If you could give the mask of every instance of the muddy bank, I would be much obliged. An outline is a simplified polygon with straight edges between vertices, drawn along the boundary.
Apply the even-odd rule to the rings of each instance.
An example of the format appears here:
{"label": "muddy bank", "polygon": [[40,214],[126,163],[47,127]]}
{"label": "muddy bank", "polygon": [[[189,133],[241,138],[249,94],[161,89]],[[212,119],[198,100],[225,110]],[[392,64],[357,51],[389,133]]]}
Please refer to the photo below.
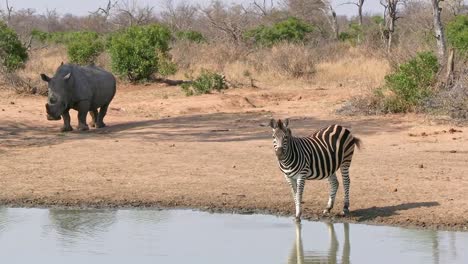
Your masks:
{"label": "muddy bank", "polygon": [[[307,90],[287,91],[233,90],[223,94],[200,96],[195,99],[176,94],[167,99],[167,94],[175,93],[173,88],[143,87],[135,90],[120,90],[106,118],[109,127],[84,133],[59,133],[60,123],[46,121],[43,108],[44,97],[22,97],[0,94],[0,103],[5,111],[0,111],[0,204],[10,206],[162,207],[167,208],[183,207],[220,212],[261,213],[293,215],[294,206],[289,188],[279,170],[272,149],[271,132],[266,124],[270,117],[290,117],[293,134],[306,135],[327,124],[338,123],[348,126],[364,142],[364,147],[355,153],[350,171],[351,185],[351,215],[348,219],[336,216],[341,210],[343,199],[342,183],[339,188],[335,207],[332,212],[335,221],[343,221],[453,230],[465,230],[468,225],[468,127],[431,123],[418,115],[367,117],[341,117],[331,113],[346,92],[331,89],[326,91]],[[327,202],[328,181],[307,181],[304,194],[304,219],[318,219]],[[255,98],[254,106],[234,103],[244,98]],[[76,125],[75,113],[72,114],[72,125]],[[276,95],[264,98],[261,93]]]}

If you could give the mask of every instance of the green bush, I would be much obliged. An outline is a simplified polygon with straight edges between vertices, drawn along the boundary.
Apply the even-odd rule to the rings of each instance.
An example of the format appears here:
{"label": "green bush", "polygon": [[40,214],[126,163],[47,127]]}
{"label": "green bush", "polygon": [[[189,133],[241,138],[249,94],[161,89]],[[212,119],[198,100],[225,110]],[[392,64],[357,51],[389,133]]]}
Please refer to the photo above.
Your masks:
{"label": "green bush", "polygon": [[153,73],[158,72],[158,53],[166,54],[169,49],[169,43],[171,36],[169,29],[160,25],[154,24],[145,26],[136,26],[130,27],[109,37],[107,45],[111,58],[113,71],[119,75],[127,77],[131,82],[142,80],[149,79]]}
{"label": "green bush", "polygon": [[432,94],[432,87],[436,79],[436,75],[439,67],[437,57],[431,52],[422,52],[417,54],[417,56],[406,63],[399,66],[396,72],[388,75],[385,78],[385,85],[381,88],[376,90],[376,95],[384,100],[384,112],[407,112],[412,111],[422,104],[423,100]]}
{"label": "green bush", "polygon": [[206,40],[204,36],[199,32],[190,30],[186,30],[188,31],[179,31],[175,33],[177,39],[182,40],[187,40],[192,42],[201,43],[206,42]]}
{"label": "green bush", "polygon": [[[196,79],[189,82],[185,83],[181,86],[183,90],[187,96],[211,93],[212,90],[220,91],[228,88],[227,84],[223,75],[206,70],[202,70],[201,74]],[[188,77],[192,80],[193,78]]]}
{"label": "green bush", "polygon": [[66,45],[67,47],[67,51],[70,62],[82,65],[90,64],[94,62],[98,56],[102,53],[104,49],[104,45],[96,32],[75,32],[70,40]]}
{"label": "green bush", "polygon": [[178,69],[177,65],[173,62],[172,62],[170,57],[166,54],[160,52],[159,51],[157,56],[158,58],[158,74],[165,77],[166,76],[172,75],[176,73]]}
{"label": "green bush", "polygon": [[277,23],[270,27],[262,25],[246,32],[244,37],[251,39],[256,43],[261,45],[268,46],[284,41],[289,42],[302,42],[305,40],[307,33],[313,32],[313,26],[295,17],[291,17],[281,22]]}
{"label": "green bush", "polygon": [[468,52],[468,15],[460,15],[455,17],[455,19],[448,23],[446,27],[447,37],[448,42],[455,48],[463,52]]}
{"label": "green bush", "polygon": [[348,28],[347,31],[339,33],[339,40],[340,40],[344,42],[349,42],[353,45],[355,45],[357,44],[359,39],[362,39],[363,31],[362,27],[358,24],[354,22],[350,23]]}
{"label": "green bush", "polygon": [[19,68],[23,67],[28,58],[27,49],[23,46],[14,30],[7,27],[7,25],[0,21],[0,63],[7,71],[11,72]]}

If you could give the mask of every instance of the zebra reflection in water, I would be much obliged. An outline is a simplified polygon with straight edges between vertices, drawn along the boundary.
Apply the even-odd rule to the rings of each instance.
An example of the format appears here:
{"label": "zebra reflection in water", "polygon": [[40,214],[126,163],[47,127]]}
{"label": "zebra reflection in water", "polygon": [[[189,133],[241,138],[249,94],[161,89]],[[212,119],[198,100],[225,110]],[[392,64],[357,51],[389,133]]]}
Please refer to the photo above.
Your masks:
{"label": "zebra reflection in water", "polygon": [[329,248],[326,255],[321,252],[311,251],[304,252],[302,241],[301,230],[301,224],[296,222],[296,237],[294,245],[292,249],[288,260],[288,264],[313,264],[323,263],[336,264],[340,263],[345,264],[350,264],[350,252],[349,229],[349,223],[343,223],[344,229],[344,243],[342,251],[341,262],[337,255],[338,255],[339,243],[336,236],[334,225],[330,223],[324,223],[327,225],[329,237]]}

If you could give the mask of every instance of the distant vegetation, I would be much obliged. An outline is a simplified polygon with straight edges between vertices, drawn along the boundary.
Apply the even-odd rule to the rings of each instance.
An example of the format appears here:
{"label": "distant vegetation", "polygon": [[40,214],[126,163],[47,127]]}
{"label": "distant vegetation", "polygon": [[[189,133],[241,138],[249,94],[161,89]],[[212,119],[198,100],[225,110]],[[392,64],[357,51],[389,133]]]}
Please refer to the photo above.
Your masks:
{"label": "distant vegetation", "polygon": [[4,67],[8,71],[13,71],[22,67],[28,58],[27,50],[22,44],[19,39],[15,31],[11,29],[4,23],[0,21],[0,66]]}
{"label": "distant vegetation", "polygon": [[[132,82],[151,81],[184,76],[189,79],[182,89],[189,95],[202,94],[226,89],[226,77],[233,86],[255,86],[254,82],[260,77],[265,86],[282,79],[289,83],[292,79],[309,84],[316,84],[320,79],[328,83],[338,82],[343,85],[360,81],[370,86],[367,93],[351,100],[347,105],[353,105],[353,113],[385,113],[392,112],[431,111],[444,105],[456,105],[461,117],[467,107],[464,100],[452,104],[453,99],[468,93],[466,81],[468,73],[468,9],[464,1],[411,1],[407,2],[383,0],[389,11],[392,4],[396,4],[395,12],[387,12],[384,17],[377,15],[366,15],[367,1],[363,2],[363,13],[351,18],[337,15],[330,1],[287,0],[281,5],[267,1],[228,5],[215,0],[205,7],[198,7],[185,0],[175,5],[170,0],[158,14],[152,6],[129,5],[126,1],[109,0],[107,5],[91,10],[87,16],[61,15],[54,11],[39,15],[32,10],[0,10],[0,51],[2,67],[11,72],[19,72],[33,83],[39,72],[51,71],[57,67],[44,63],[26,63],[27,58],[42,52],[48,56],[55,56],[45,50],[58,47],[59,54],[65,47],[67,61],[83,65],[94,63],[111,70],[123,80]],[[454,61],[448,61],[451,47],[455,50]],[[442,13],[440,19],[431,12],[440,8]],[[445,38],[437,36],[438,29],[445,33]],[[322,75],[325,68],[329,76]],[[434,103],[436,99],[445,103]],[[15,71],[25,66],[25,70]]]}

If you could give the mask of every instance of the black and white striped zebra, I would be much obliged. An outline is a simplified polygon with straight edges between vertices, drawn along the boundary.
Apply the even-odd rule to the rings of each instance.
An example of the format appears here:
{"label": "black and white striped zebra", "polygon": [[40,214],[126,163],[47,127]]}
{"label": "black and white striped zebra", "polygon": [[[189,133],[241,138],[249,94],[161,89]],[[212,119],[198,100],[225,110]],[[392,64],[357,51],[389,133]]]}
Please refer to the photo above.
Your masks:
{"label": "black and white striped zebra", "polygon": [[279,166],[290,186],[291,186],[296,209],[296,221],[300,221],[302,211],[301,206],[303,190],[304,190],[305,180],[320,180],[328,178],[329,182],[329,198],[327,206],[323,213],[328,214],[333,207],[337,190],[339,185],[336,175],[337,170],[340,169],[342,174],[344,189],[344,207],[341,215],[345,215],[349,213],[349,191],[350,185],[349,170],[355,146],[360,147],[361,140],[353,136],[349,130],[339,125],[332,125],[325,127],[306,137],[294,137],[288,127],[289,119],[274,121],[276,120],[270,119],[270,126],[273,130],[273,143]]}

